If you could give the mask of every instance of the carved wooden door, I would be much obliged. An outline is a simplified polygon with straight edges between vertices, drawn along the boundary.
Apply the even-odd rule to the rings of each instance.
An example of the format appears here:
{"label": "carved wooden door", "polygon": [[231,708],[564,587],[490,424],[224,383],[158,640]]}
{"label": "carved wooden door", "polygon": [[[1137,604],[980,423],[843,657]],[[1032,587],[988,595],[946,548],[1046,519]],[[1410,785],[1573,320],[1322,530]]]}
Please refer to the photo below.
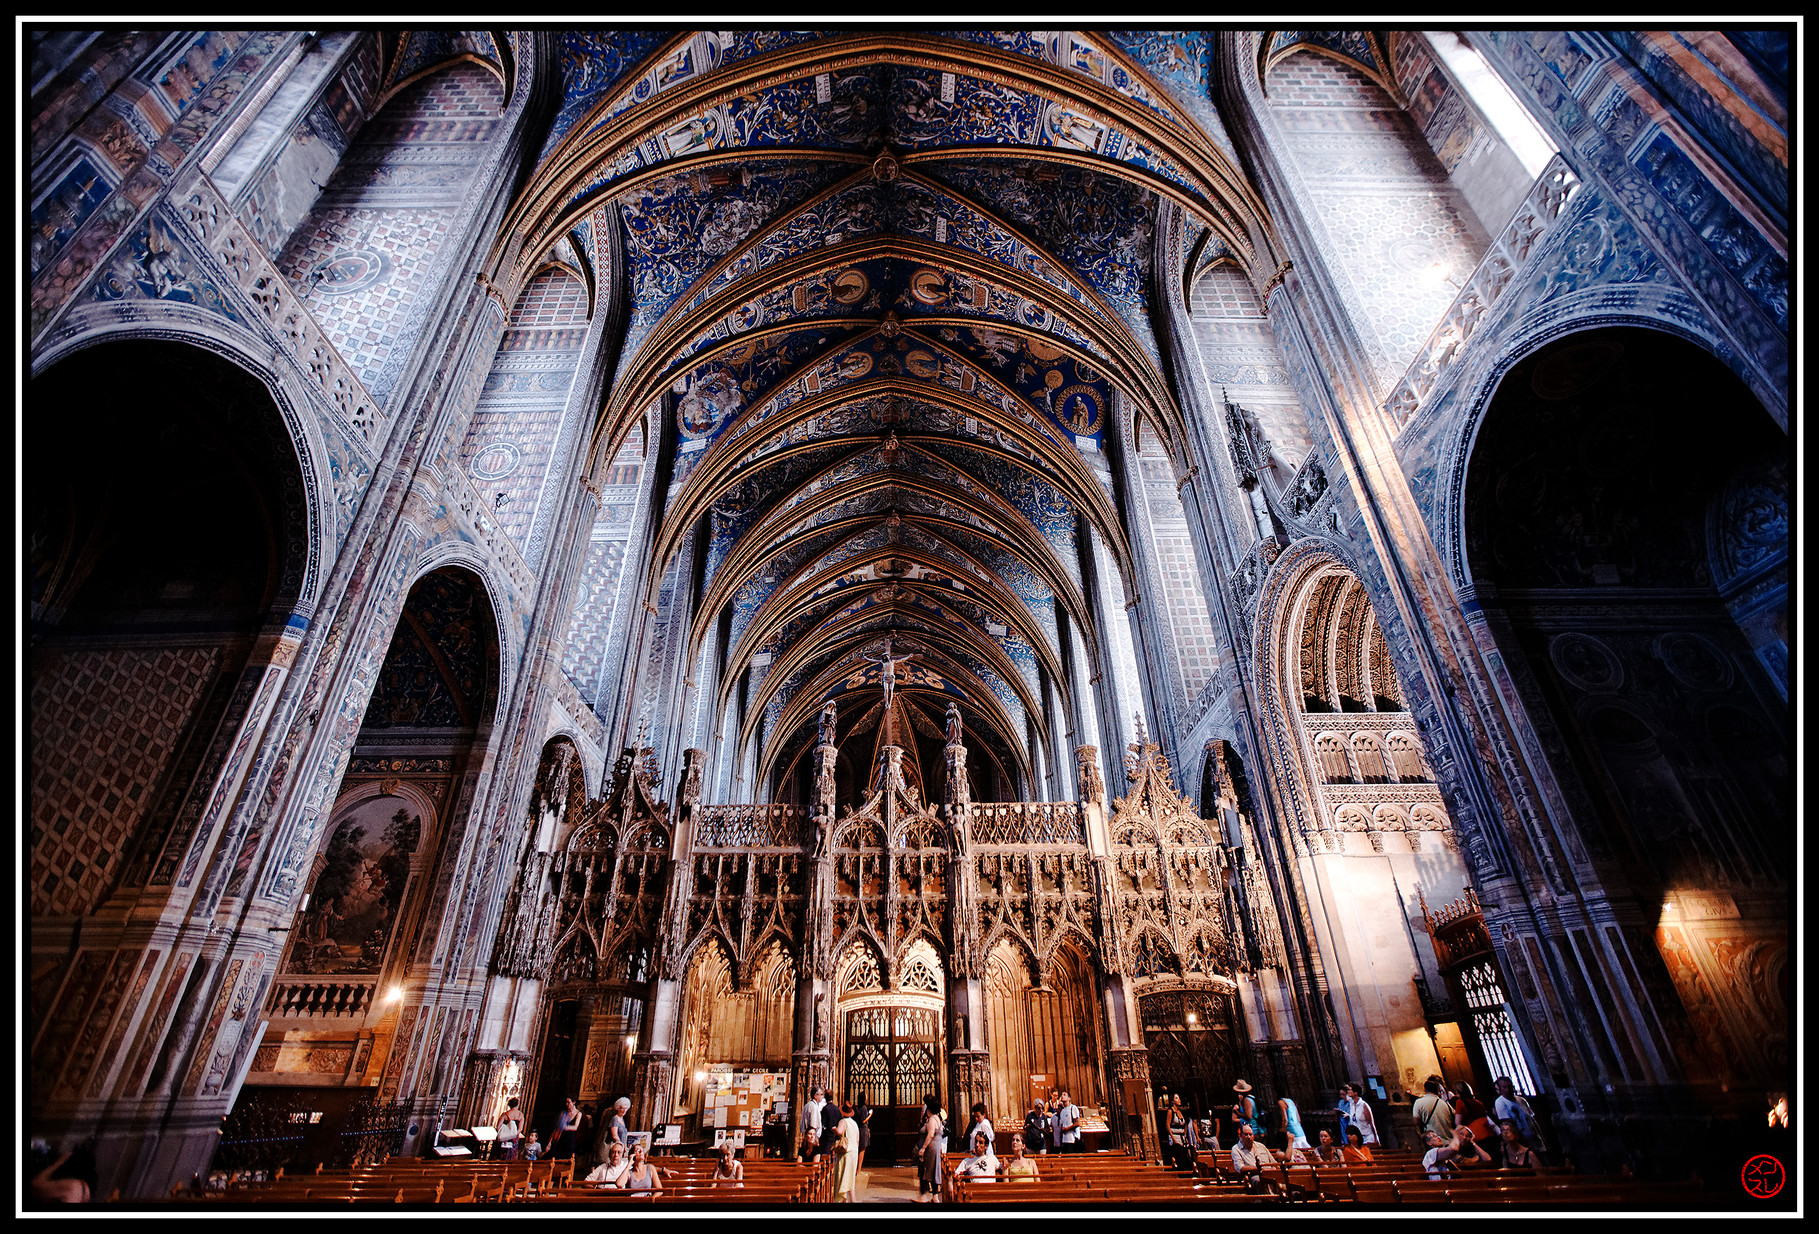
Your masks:
{"label": "carved wooden door", "polygon": [[867,1164],[910,1163],[919,1135],[921,1106],[927,1094],[940,1092],[942,1013],[936,1006],[880,1006],[849,1010],[846,1015],[845,1064],[846,1091],[842,1100],[864,1099],[874,1110]]}

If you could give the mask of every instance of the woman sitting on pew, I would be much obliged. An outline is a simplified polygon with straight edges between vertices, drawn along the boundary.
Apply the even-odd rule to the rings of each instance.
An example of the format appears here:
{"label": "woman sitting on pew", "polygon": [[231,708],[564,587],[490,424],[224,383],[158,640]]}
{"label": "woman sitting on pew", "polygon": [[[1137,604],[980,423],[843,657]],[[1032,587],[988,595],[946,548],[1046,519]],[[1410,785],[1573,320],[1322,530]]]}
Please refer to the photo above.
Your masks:
{"label": "woman sitting on pew", "polygon": [[1370,1163],[1373,1159],[1370,1147],[1364,1143],[1361,1129],[1355,1124],[1347,1128],[1347,1143],[1342,1151],[1344,1161],[1348,1162]]}
{"label": "woman sitting on pew", "polygon": [[647,1139],[639,1139],[634,1142],[630,1167],[620,1178],[617,1184],[623,1190],[646,1190],[656,1193],[663,1189],[659,1170],[647,1159]]}
{"label": "woman sitting on pew", "polygon": [[1501,1124],[1501,1138],[1503,1157],[1503,1168],[1532,1168],[1545,1166],[1539,1154],[1524,1141],[1513,1119]]}
{"label": "woman sitting on pew", "polygon": [[1332,1133],[1323,1127],[1318,1132],[1318,1144],[1305,1154],[1315,1163],[1331,1163],[1341,1161],[1343,1151],[1333,1142]]}
{"label": "woman sitting on pew", "polygon": [[1026,1144],[1024,1135],[1018,1132],[1011,1135],[1011,1156],[1001,1164],[1000,1172],[1005,1178],[1020,1181],[1036,1181],[1039,1176],[1039,1171],[1036,1161],[1026,1154]]}
{"label": "woman sitting on pew", "polygon": [[973,1154],[964,1159],[955,1171],[956,1177],[973,1177],[989,1179],[997,1175],[999,1163],[993,1152],[991,1138],[982,1130],[974,1133],[972,1138]]}
{"label": "woman sitting on pew", "polygon": [[609,1186],[619,1186],[619,1181],[630,1168],[630,1163],[626,1158],[624,1146],[616,1142],[609,1142],[607,1149],[607,1161],[597,1167],[586,1176],[585,1182]]}
{"label": "woman sitting on pew", "polygon": [[727,1138],[719,1145],[716,1165],[712,1180],[716,1187],[743,1188],[743,1165],[736,1157],[735,1145],[731,1138]]}

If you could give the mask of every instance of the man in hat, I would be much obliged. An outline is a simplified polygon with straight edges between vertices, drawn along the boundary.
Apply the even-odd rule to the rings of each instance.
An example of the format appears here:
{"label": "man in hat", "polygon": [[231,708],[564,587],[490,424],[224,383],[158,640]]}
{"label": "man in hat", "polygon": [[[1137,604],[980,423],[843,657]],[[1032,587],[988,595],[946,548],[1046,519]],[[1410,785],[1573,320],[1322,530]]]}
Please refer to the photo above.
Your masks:
{"label": "man in hat", "polygon": [[1255,1099],[1251,1097],[1252,1087],[1241,1077],[1233,1085],[1234,1092],[1238,1094],[1238,1101],[1233,1104],[1232,1111],[1234,1122],[1239,1126],[1249,1126],[1254,1134],[1261,1134],[1261,1128],[1258,1121]]}

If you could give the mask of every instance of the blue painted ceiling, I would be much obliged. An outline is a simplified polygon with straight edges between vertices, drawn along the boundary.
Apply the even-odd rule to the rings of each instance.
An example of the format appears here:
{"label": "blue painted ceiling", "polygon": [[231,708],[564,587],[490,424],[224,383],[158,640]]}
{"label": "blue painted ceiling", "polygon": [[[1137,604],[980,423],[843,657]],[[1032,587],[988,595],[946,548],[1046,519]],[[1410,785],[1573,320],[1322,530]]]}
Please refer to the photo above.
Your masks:
{"label": "blue painted ceiling", "polygon": [[919,640],[948,667],[935,691],[955,694],[1009,762],[1042,722],[1044,684],[1064,680],[1060,624],[1069,613],[1081,638],[1097,638],[1080,566],[1087,530],[1127,559],[1102,456],[1118,448],[1133,408],[1169,402],[1151,320],[1160,200],[1177,201],[1218,252],[1250,244],[1230,143],[1208,98],[1209,36],[1192,31],[942,31],[870,36],[858,31],[571,31],[561,37],[565,95],[522,210],[527,233],[573,234],[595,270],[612,261],[598,231],[604,217],[619,228],[624,268],[615,282],[628,302],[628,335],[603,415],[609,439],[658,401],[674,436],[676,462],[651,570],[707,535],[695,639],[730,615],[722,698],[775,761],[830,696],[847,708],[881,692],[858,668],[885,636]]}

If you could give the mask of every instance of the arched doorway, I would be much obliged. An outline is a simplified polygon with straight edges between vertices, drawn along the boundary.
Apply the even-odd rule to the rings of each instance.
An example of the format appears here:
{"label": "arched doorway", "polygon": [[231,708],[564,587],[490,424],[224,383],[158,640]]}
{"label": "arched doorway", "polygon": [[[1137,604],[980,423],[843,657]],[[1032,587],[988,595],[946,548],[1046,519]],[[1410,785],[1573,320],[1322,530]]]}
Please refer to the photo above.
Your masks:
{"label": "arched doorway", "polygon": [[912,1158],[920,1105],[930,1093],[940,1094],[945,1058],[945,978],[939,957],[924,939],[909,945],[897,981],[886,988],[887,972],[871,944],[857,939],[844,950],[835,967],[837,998],[834,1093],[829,1098],[850,1101],[862,1096],[874,1110],[868,1164],[906,1163]]}
{"label": "arched doorway", "polygon": [[1642,924],[1578,931],[1574,943],[1590,975],[1596,1067],[1619,1085],[1661,1083],[1675,1070],[1654,1060],[1651,1028],[1627,1015],[1631,998],[1651,1002],[1687,1080],[1721,1106],[1739,1085],[1784,1087],[1788,1079],[1789,1008],[1783,994],[1762,976],[1789,947],[1788,871],[1792,864],[1790,732],[1785,704],[1788,549],[1788,439],[1740,381],[1713,356],[1676,336],[1638,328],[1600,328],[1561,338],[1520,361],[1500,381],[1472,447],[1463,494],[1463,540],[1470,581],[1546,761],[1550,807],[1570,817],[1574,858],[1608,868],[1645,907]]}
{"label": "arched doorway", "polygon": [[1008,939],[1002,939],[988,955],[985,982],[985,1043],[992,1064],[988,1113],[1000,1132],[997,1149],[1008,1152],[1008,1132],[1020,1127],[1034,1099],[1066,1090],[1081,1109],[1098,1109],[1105,1097],[1098,1023],[1095,974],[1085,954],[1073,943],[1063,943],[1052,952],[1047,979],[1032,975],[1025,951]]}
{"label": "arched doorway", "polygon": [[1240,1077],[1235,991],[1215,988],[1185,988],[1145,994],[1140,1003],[1152,1088],[1159,1102],[1178,1095],[1190,1116],[1202,1117],[1210,1110],[1218,1118],[1233,1099],[1233,1083]]}
{"label": "arched doorway", "polygon": [[791,1065],[797,977],[795,961],[781,942],[773,942],[753,961],[742,985],[736,984],[729,951],[723,942],[711,939],[697,949],[684,978],[674,1113],[675,1120],[695,1119],[695,1125],[684,1129],[711,1141],[716,1125],[703,1101],[711,1072],[774,1074],[788,1079]]}
{"label": "arched doorway", "polygon": [[[443,567],[420,576],[405,599],[335,798],[335,809],[304,883],[304,896],[265,1009],[270,1022],[244,1083],[272,1102],[312,1098],[325,1123],[343,1121],[353,1105],[322,1102],[322,1074],[333,1066],[343,1098],[375,1093],[381,1106],[413,1095],[404,1089],[405,1059],[419,1015],[411,972],[427,960],[425,934],[437,919],[437,876],[454,858],[467,801],[458,789],[483,754],[501,682],[495,612],[482,578],[461,567]],[[416,1076],[417,1092],[459,1091],[461,1077],[453,1050]]]}
{"label": "arched doorway", "polygon": [[31,708],[31,857],[27,891],[34,919],[86,916],[123,885],[170,885],[193,873],[188,840],[201,819],[202,800],[252,706],[272,653],[254,654],[259,635],[280,633],[300,596],[309,554],[309,517],[298,459],[271,394],[256,376],[220,357],[183,344],[135,340],[101,343],[52,366],[28,386],[24,428],[28,454],[38,461],[24,487]]}

